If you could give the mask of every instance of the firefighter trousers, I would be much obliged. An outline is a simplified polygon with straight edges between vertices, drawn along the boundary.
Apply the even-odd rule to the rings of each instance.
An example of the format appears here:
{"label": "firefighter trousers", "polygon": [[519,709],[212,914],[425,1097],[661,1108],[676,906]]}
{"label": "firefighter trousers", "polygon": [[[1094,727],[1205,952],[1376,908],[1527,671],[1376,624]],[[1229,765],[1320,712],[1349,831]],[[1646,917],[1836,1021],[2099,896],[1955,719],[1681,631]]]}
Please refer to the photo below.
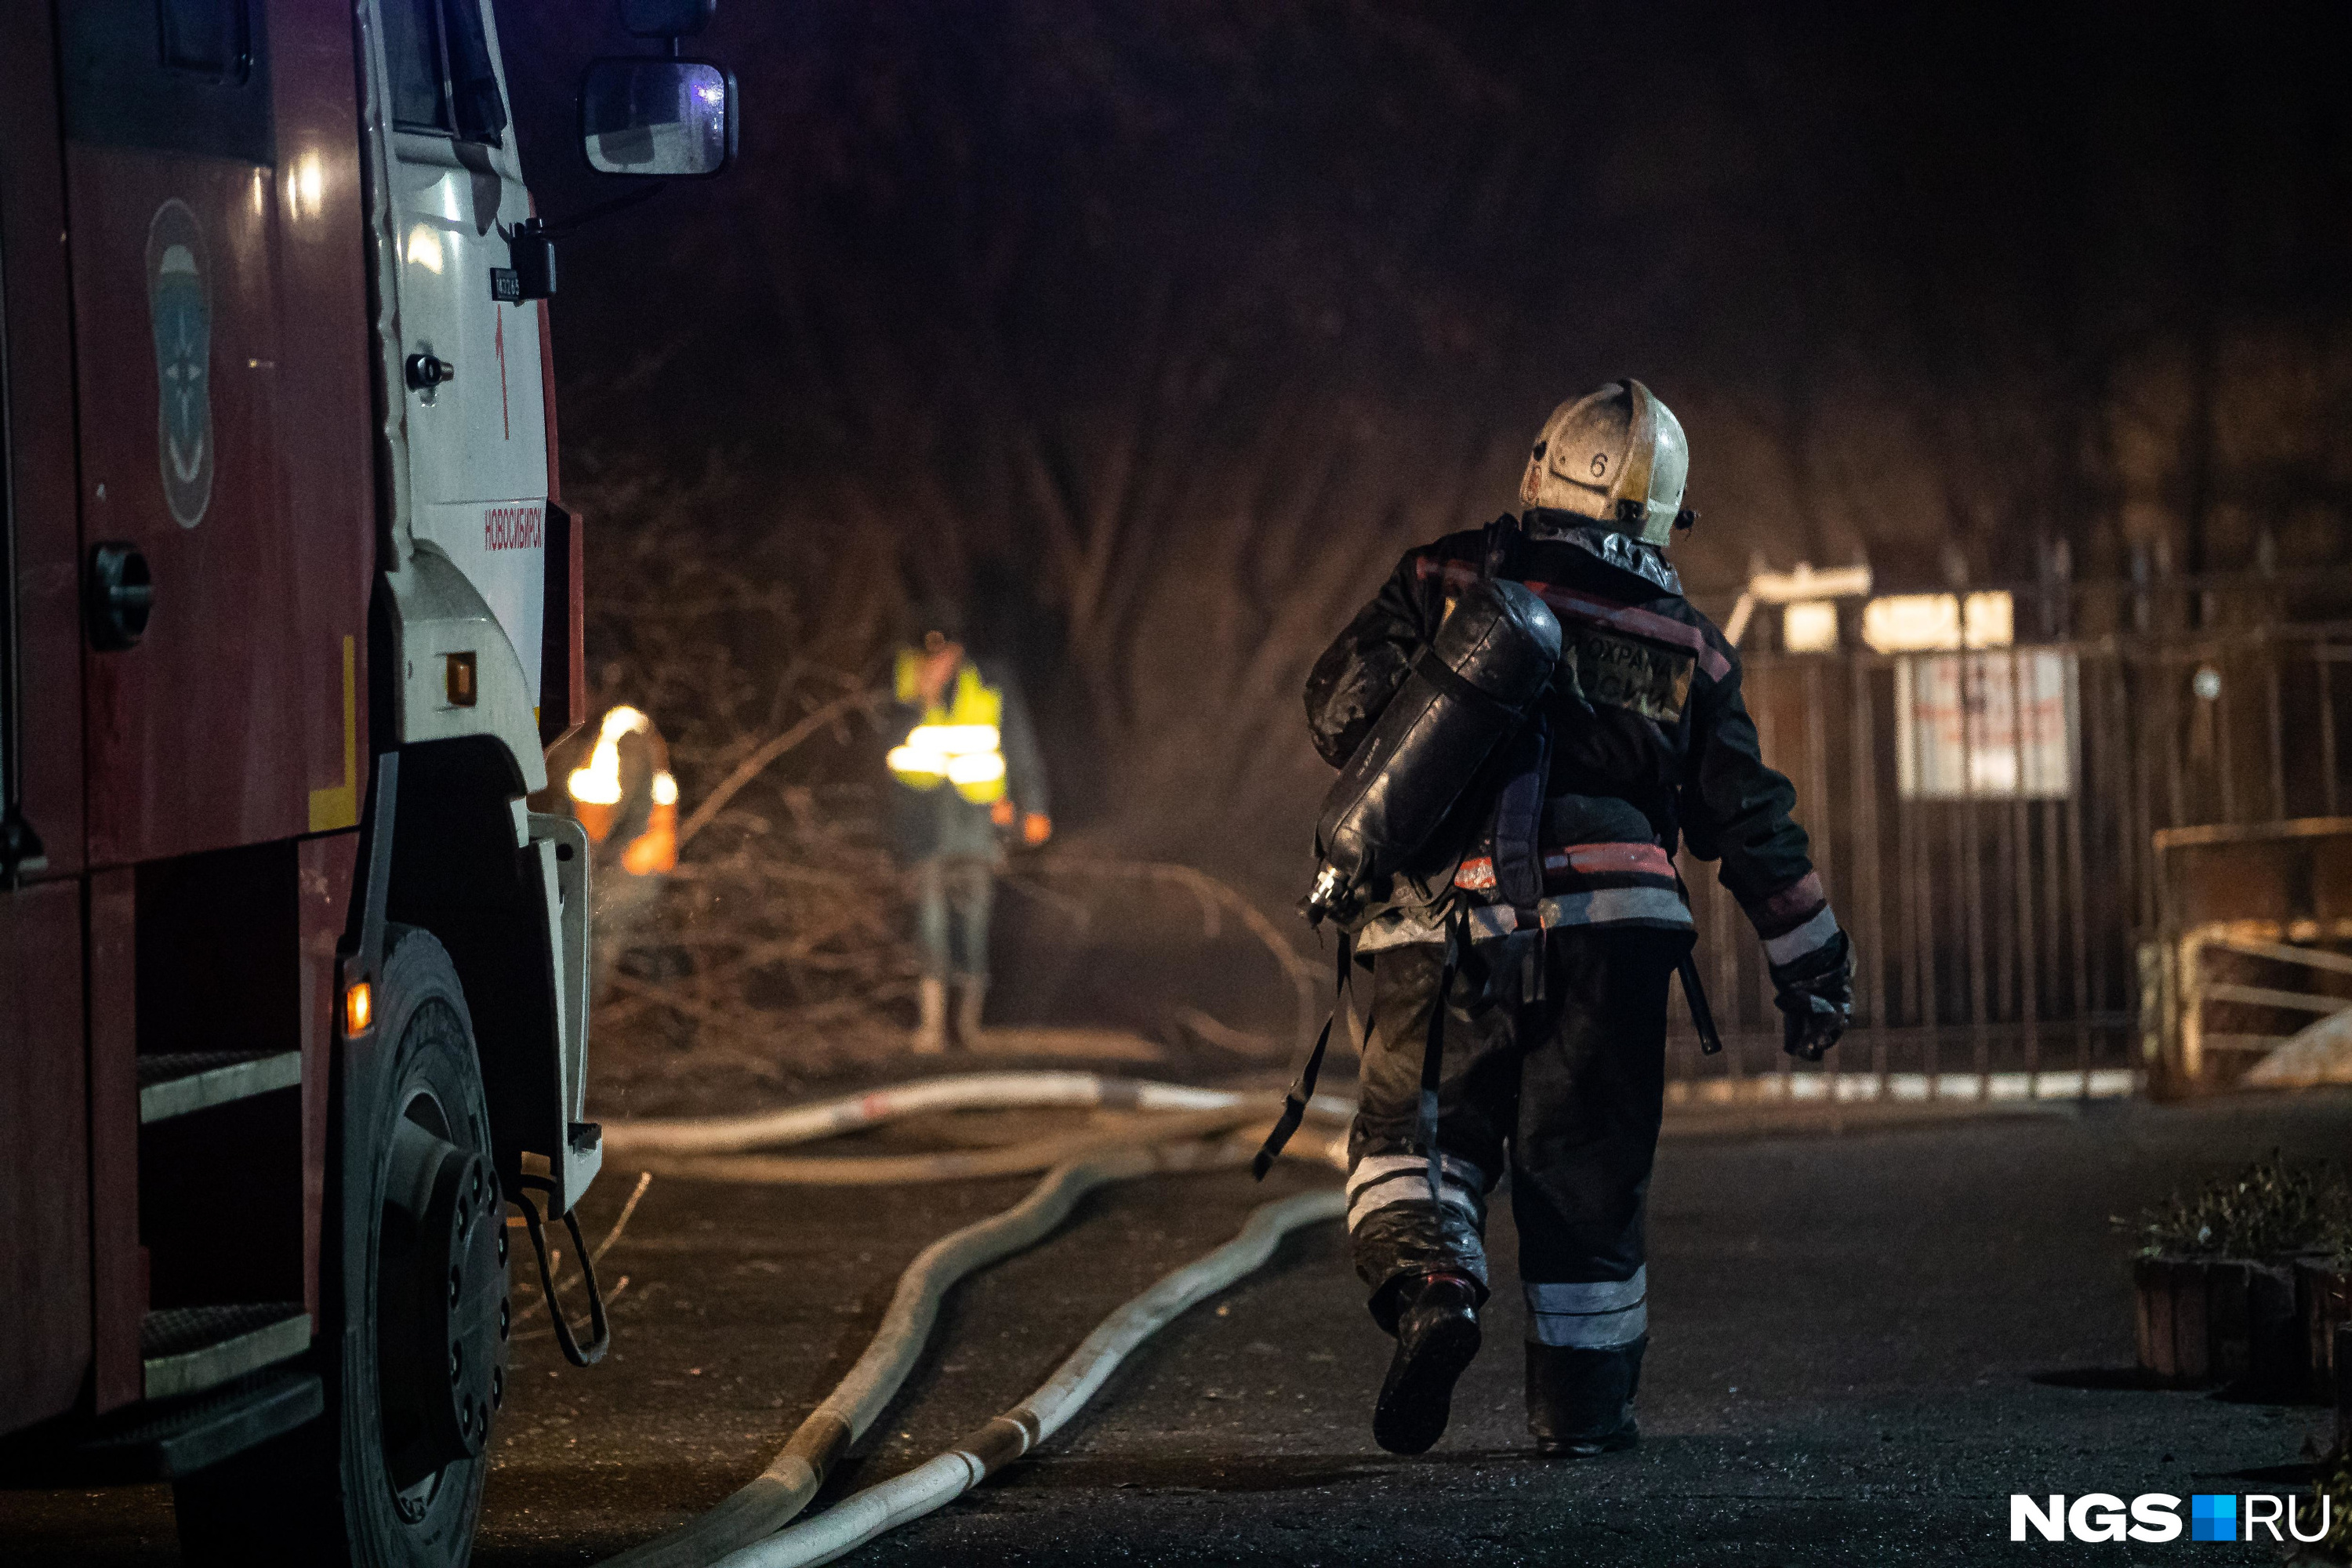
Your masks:
{"label": "firefighter trousers", "polygon": [[1354,1259],[1381,1327],[1393,1333],[1402,1286],[1419,1276],[1447,1271],[1473,1279],[1483,1302],[1490,1285],[1484,1239],[1487,1199],[1507,1169],[1528,1317],[1528,1418],[1538,1437],[1600,1438],[1627,1429],[1647,1329],[1643,1205],[1661,1121],[1668,978],[1694,939],[1689,931],[1612,925],[1554,929],[1543,939],[1541,985],[1528,987],[1518,967],[1492,963],[1493,944],[1474,946],[1446,998],[1439,1091],[1440,1201],[1433,1203],[1415,1124],[1429,1021],[1444,971],[1444,950],[1425,944],[1378,952],[1358,1115],[1351,1129],[1349,1226]]}

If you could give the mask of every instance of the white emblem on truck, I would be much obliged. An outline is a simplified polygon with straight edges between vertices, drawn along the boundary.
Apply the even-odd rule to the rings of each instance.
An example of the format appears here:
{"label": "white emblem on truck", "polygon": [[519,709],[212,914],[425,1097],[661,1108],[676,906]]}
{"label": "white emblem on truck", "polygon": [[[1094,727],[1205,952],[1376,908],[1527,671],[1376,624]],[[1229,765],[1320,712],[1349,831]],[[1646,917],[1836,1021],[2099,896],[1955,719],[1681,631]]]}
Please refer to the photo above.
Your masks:
{"label": "white emblem on truck", "polygon": [[159,384],[158,440],[162,483],[171,513],[183,528],[194,528],[208,507],[214,471],[209,391],[210,309],[207,249],[197,218],[188,205],[175,198],[163,203],[151,221],[146,250],[146,265]]}

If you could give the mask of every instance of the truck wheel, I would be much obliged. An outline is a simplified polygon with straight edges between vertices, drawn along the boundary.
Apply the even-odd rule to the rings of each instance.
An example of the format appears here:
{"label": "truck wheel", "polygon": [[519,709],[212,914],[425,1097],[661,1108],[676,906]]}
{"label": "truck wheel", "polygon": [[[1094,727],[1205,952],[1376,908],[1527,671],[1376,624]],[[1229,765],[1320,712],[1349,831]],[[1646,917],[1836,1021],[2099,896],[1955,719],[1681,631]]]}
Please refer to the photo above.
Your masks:
{"label": "truck wheel", "polygon": [[505,1394],[508,1323],[505,1208],[491,1152],[480,1069],[464,994],[446,952],[429,932],[390,926],[371,1036],[345,1044],[340,1137],[329,1158],[328,1237],[341,1234],[341,1269],[321,1283],[328,1310],[315,1348],[327,1384],[327,1412],[318,1422],[178,1483],[176,1496],[184,1559],[190,1563],[345,1563],[369,1568],[457,1568],[467,1562],[478,1520],[490,1422]]}

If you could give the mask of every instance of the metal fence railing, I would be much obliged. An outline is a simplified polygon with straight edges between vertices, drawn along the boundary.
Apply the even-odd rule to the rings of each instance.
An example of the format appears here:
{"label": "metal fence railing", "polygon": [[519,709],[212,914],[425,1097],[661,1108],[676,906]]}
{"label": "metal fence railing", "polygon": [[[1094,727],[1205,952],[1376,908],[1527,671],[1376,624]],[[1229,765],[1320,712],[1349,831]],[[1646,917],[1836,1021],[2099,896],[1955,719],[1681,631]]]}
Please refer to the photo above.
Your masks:
{"label": "metal fence railing", "polygon": [[2157,918],[2151,842],[2160,828],[2338,815],[2347,797],[2340,765],[2352,625],[2280,624],[2205,633],[2148,630],[2127,613],[2116,631],[1988,649],[1917,653],[1745,654],[1745,692],[1769,761],[1794,781],[1819,868],[1858,951],[1856,1026],[1819,1072],[1794,1068],[1779,1049],[1779,1022],[1759,944],[1708,865],[1684,858],[1699,932],[1699,959],[1727,1047],[1721,1058],[1702,1058],[1686,1026],[1677,1026],[1668,1063],[1676,1098],[1895,1099],[2041,1097],[2127,1091],[2146,1068],[2134,1022],[2140,1000],[2136,945]]}

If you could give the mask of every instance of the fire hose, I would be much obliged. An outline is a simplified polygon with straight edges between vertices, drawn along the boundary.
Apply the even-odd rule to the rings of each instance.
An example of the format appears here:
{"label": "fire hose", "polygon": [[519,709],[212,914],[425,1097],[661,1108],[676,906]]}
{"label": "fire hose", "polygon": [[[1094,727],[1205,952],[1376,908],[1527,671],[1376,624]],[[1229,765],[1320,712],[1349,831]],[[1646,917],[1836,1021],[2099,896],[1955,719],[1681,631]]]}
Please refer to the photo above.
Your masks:
{"label": "fire hose", "polygon": [[[635,1155],[716,1155],[800,1144],[870,1128],[920,1113],[978,1109],[1059,1108],[1160,1112],[1244,1110],[1252,1115],[1261,1109],[1261,1095],[1079,1072],[1005,1071],[940,1077],[784,1110],[731,1118],[642,1119],[605,1123],[604,1147],[608,1152]],[[1312,1109],[1319,1116],[1343,1120],[1353,1113],[1353,1101],[1322,1095]],[[943,1169],[940,1179],[954,1179],[972,1173]],[[708,1166],[679,1167],[708,1174]]]}
{"label": "fire hose", "polygon": [[792,1568],[828,1562],[908,1521],[935,1510],[1052,1436],[1091,1397],[1130,1351],[1191,1307],[1263,1265],[1289,1230],[1345,1215],[1345,1194],[1330,1189],[1271,1202],[1255,1209],[1241,1233],[1223,1247],[1164,1279],[1103,1321],[1038,1390],[927,1463],[852,1496],[818,1516],[727,1556],[721,1568]]}
{"label": "fire hose", "polygon": [[[1237,1167],[1248,1163],[1253,1142],[1218,1138],[1265,1119],[1273,1108],[1255,1095],[1069,1073],[992,1073],[937,1079],[764,1115],[702,1121],[671,1121],[607,1124],[606,1146],[684,1173],[726,1180],[835,1184],[952,1180],[1053,1167],[1019,1205],[937,1240],[908,1265],[868,1349],[758,1478],[690,1523],[609,1560],[611,1568],[705,1568],[722,1560],[737,1568],[824,1562],[949,1501],[1060,1427],[1134,1347],[1192,1304],[1259,1268],[1288,1230],[1344,1213],[1342,1195],[1330,1191],[1261,1205],[1239,1237],[1165,1279],[1108,1318],[1028,1401],[920,1468],[856,1494],[804,1525],[784,1529],[815,1496],[835,1461],[863,1436],[898,1392],[924,1350],[947,1289],[970,1273],[1034,1245],[1061,1225],[1086,1194],[1107,1184],[1157,1173]],[[1149,1121],[994,1150],[908,1157],[793,1158],[727,1152],[772,1144],[801,1142],[930,1110],[1064,1105],[1152,1110]],[[1328,1095],[1309,1108],[1320,1119],[1345,1119],[1353,1105]],[[1344,1146],[1335,1141],[1318,1152],[1344,1165]]]}

